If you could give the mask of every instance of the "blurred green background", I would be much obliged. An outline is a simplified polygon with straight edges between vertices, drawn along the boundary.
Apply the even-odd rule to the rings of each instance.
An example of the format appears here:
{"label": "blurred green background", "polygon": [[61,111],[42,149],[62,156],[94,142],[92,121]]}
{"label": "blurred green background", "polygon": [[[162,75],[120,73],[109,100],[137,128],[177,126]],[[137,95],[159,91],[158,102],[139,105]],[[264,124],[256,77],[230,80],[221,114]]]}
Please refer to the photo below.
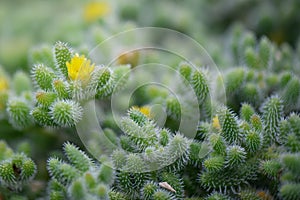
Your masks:
{"label": "blurred green background", "polygon": [[272,40],[279,44],[286,42],[295,47],[297,43],[300,28],[300,1],[296,0],[289,0],[285,1],[275,0],[230,0],[226,1],[218,0],[167,0],[163,1],[155,0],[128,0],[102,1],[56,0],[47,1],[45,0],[0,0],[0,62],[9,72],[13,72],[18,68],[29,69],[28,54],[30,49],[42,43],[52,45],[55,41],[60,40],[68,42],[72,45],[77,46],[84,45],[88,47],[117,32],[133,27],[156,26],[170,28],[187,34],[207,46],[212,46],[218,44],[218,38],[226,37],[226,32],[234,23],[240,23],[248,29],[255,32],[256,36],[266,35]]}

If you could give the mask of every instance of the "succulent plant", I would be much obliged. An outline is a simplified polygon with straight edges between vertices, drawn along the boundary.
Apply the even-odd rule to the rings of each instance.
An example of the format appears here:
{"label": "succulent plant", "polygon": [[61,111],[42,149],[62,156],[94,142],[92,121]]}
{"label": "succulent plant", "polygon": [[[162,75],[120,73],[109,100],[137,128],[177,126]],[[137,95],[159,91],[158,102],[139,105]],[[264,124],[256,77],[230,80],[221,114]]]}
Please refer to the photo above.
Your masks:
{"label": "succulent plant", "polygon": [[[29,47],[17,39],[13,52],[4,44],[0,51],[0,61],[8,65],[0,68],[0,199],[43,199],[58,200],[62,199],[87,200],[99,199],[126,200],[173,200],[178,199],[194,200],[233,199],[250,200],[269,199],[300,200],[300,82],[299,57],[300,43],[296,43],[296,32],[278,32],[273,23],[277,18],[279,28],[286,19],[297,23],[295,11],[299,6],[295,1],[285,2],[275,15],[287,17],[282,19],[269,14],[276,9],[269,1],[248,3],[251,1],[237,2],[225,6],[223,2],[214,2],[216,6],[211,6],[211,2],[201,1],[182,2],[178,1],[150,2],[143,0],[136,2],[128,0],[123,2],[77,2],[73,5],[83,9],[68,20],[61,19],[60,15],[52,14],[54,20],[60,19],[68,22],[66,27],[54,27],[45,19],[40,19],[49,26],[49,33],[57,36],[36,38],[36,40],[57,41],[53,46],[45,44]],[[165,27],[189,34],[209,52],[210,56],[202,49],[201,53],[187,47],[184,34],[175,39],[166,34],[148,37],[153,29],[136,29],[134,33],[145,30],[144,34],[136,35],[123,31],[142,25]],[[253,32],[238,24],[233,24],[226,34],[216,34],[219,27],[210,30],[211,21],[227,26],[233,15],[244,15],[248,25],[253,23],[249,18],[260,10],[269,6],[267,13],[257,14]],[[148,44],[142,48],[125,49],[132,44],[142,44]],[[211,17],[203,24],[199,23],[208,12]],[[14,71],[13,66],[24,66],[22,70]],[[248,6],[245,12],[232,12],[242,10],[243,6]],[[0,2],[0,13],[6,9]],[[285,14],[287,10],[291,10],[291,16]],[[20,23],[21,35],[25,32]],[[66,6],[60,6],[65,13]],[[158,48],[167,46],[174,49]],[[106,40],[109,35],[115,36]],[[271,29],[262,30],[266,26]],[[284,37],[289,44],[283,42]],[[218,14],[210,13],[216,10]],[[172,12],[176,14],[169,17]]]}

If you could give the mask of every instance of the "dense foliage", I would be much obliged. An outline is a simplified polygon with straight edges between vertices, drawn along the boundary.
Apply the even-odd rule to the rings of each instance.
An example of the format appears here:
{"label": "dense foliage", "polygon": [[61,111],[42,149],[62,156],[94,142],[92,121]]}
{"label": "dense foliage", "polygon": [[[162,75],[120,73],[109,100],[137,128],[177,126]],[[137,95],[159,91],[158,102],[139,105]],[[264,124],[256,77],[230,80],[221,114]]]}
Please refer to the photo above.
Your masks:
{"label": "dense foliage", "polygon": [[[177,199],[196,200],[239,199],[244,200],[275,199],[300,200],[300,50],[296,43],[296,33],[284,33],[280,41],[272,31],[274,27],[269,28],[266,32],[261,31],[271,22],[264,14],[254,33],[239,24],[232,24],[229,12],[222,12],[223,19],[215,16],[196,27],[193,23],[204,17],[193,12],[198,5],[207,8],[206,12],[220,9],[222,3],[217,3],[215,9],[210,8],[211,3],[187,3],[166,1],[162,4],[179,11],[175,18],[168,18],[159,3],[140,2],[135,4],[120,3],[113,17],[109,17],[109,4],[104,2],[86,4],[84,19],[70,31],[79,37],[72,37],[67,33],[68,27],[56,34],[66,37],[49,37],[47,42],[58,41],[50,45],[33,46],[23,52],[28,58],[17,61],[4,59],[6,65],[24,64],[23,70],[13,72],[5,66],[0,68],[0,199],[48,199],[52,200],[69,199],[107,199],[118,200],[122,199],[169,200]],[[193,36],[207,51],[216,65],[212,66],[197,52],[192,52],[197,59],[191,60],[159,51],[143,51],[129,48],[118,54],[122,44],[106,45],[105,39],[116,33],[145,24],[170,28]],[[171,38],[156,36],[154,44],[174,44],[174,48],[186,48],[184,39],[167,40]],[[219,35],[212,31],[212,35],[206,35],[213,24],[221,25],[219,31],[228,23],[232,25],[225,34]],[[123,37],[124,43],[138,43],[140,38],[128,34]],[[146,19],[142,16],[151,7],[158,15]],[[159,64],[161,71],[155,72],[151,71],[153,63]],[[264,6],[256,2],[247,13]],[[81,42],[86,27],[89,42]],[[228,11],[240,9],[244,4],[238,3]],[[159,80],[159,84],[144,84],[147,80]],[[101,54],[94,53],[92,47],[99,45]],[[293,9],[287,21],[296,20]],[[137,87],[130,95],[127,87]],[[286,20],[281,20],[278,26],[285,26]],[[108,62],[104,59],[112,57],[116,60]],[[12,59],[13,50],[6,55]],[[283,42],[284,37],[292,46]],[[161,65],[168,65],[168,72]],[[182,10],[177,8],[185,4]],[[286,8],[291,8],[295,1]]]}

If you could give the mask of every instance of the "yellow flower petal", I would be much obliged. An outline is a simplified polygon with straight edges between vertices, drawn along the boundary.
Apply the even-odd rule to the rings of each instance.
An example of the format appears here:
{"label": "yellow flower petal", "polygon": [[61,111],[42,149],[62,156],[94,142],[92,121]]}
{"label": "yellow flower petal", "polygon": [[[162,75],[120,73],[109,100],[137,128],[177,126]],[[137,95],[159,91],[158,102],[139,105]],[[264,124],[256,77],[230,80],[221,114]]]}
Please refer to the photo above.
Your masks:
{"label": "yellow flower petal", "polygon": [[149,118],[151,118],[151,110],[149,106],[144,106],[140,107],[136,106],[133,106],[132,108],[139,111]]}
{"label": "yellow flower petal", "polygon": [[217,115],[213,118],[212,123],[213,128],[218,129],[219,131],[220,127],[221,129],[218,116]]}
{"label": "yellow flower petal", "polygon": [[91,64],[91,61],[87,59],[86,59],[84,55],[79,56],[77,53],[71,60],[71,61],[66,63],[68,71],[68,75],[71,80],[79,80],[81,81],[83,85],[85,85],[89,82],[91,75],[91,74],[94,70],[95,67],[94,64]]}
{"label": "yellow flower petal", "polygon": [[0,77],[0,91],[4,91],[8,90],[9,86],[8,84],[8,80],[4,77]]}

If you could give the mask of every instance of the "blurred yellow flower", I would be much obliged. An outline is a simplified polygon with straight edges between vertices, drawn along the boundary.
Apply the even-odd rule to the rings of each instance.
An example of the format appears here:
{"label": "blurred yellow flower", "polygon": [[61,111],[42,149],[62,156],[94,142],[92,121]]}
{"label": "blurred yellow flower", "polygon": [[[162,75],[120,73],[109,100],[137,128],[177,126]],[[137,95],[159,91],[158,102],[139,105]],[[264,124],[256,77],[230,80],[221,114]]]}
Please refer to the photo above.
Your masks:
{"label": "blurred yellow flower", "polygon": [[84,18],[87,22],[91,22],[99,19],[105,16],[109,13],[111,9],[109,4],[106,2],[98,2],[94,1],[96,2],[91,2],[87,4],[86,5],[84,9]]}
{"label": "blurred yellow flower", "polygon": [[8,84],[8,80],[4,77],[0,77],[0,91],[4,91],[8,90],[9,85]]}
{"label": "blurred yellow flower", "polygon": [[90,63],[92,62],[86,58],[85,57],[84,55],[79,56],[77,53],[71,60],[71,61],[66,63],[68,71],[68,75],[71,80],[80,80],[84,86],[85,85],[90,81],[91,73],[94,71],[95,65]]}
{"label": "blurred yellow flower", "polygon": [[118,64],[122,65],[126,64],[130,64],[132,68],[133,67],[136,67],[138,64],[140,56],[139,51],[132,51],[130,52],[122,53],[118,58],[117,60]]}
{"label": "blurred yellow flower", "polygon": [[219,131],[220,127],[221,129],[218,116],[216,115],[212,120],[212,124],[213,128],[218,129]]}
{"label": "blurred yellow flower", "polygon": [[0,110],[3,110],[5,107],[8,96],[8,90],[9,86],[8,81],[5,77],[1,76],[3,77],[0,77]]}
{"label": "blurred yellow flower", "polygon": [[136,106],[133,106],[132,108],[139,111],[149,118],[151,118],[152,114],[151,116],[151,110],[149,106],[144,106],[140,107]]}

